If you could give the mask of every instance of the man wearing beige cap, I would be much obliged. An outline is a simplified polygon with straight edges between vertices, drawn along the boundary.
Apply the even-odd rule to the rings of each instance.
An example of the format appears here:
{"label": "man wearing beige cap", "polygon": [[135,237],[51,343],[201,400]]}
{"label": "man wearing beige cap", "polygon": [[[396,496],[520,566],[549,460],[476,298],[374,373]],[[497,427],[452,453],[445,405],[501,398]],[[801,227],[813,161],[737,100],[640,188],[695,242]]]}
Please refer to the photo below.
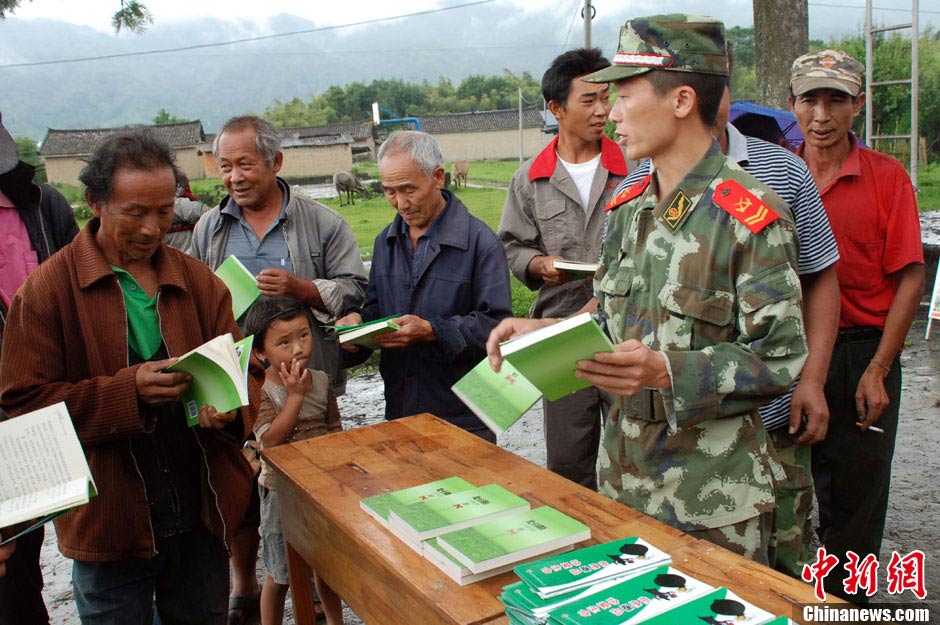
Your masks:
{"label": "man wearing beige cap", "polygon": [[[901,371],[898,357],[924,290],[923,255],[917,206],[912,185],[904,168],[895,159],[862,146],[850,128],[863,107],[862,64],[842,51],[826,50],[797,57],[792,66],[790,103],[806,141],[798,150],[813,175],[837,241],[840,257],[836,269],[841,295],[840,327],[824,393],[831,413],[827,438],[813,447],[812,465],[820,511],[820,537],[829,551],[843,560],[850,549],[863,559],[869,553],[879,556],[887,503],[901,388]],[[840,575],[826,578],[827,591],[845,596]],[[848,597],[857,602],[867,600],[864,593]]]}
{"label": "man wearing beige cap", "polygon": [[[774,507],[773,476],[782,476],[759,418],[758,406],[785,391],[798,373],[806,357],[793,218],[785,202],[723,155],[711,132],[729,74],[723,25],[713,18],[685,15],[667,15],[629,20],[622,30],[613,66],[582,78],[590,82],[615,82],[618,97],[609,116],[629,159],[651,158],[654,171],[640,182],[619,191],[608,205],[609,217],[594,289],[598,299],[597,315],[617,349],[580,363],[577,375],[617,397],[605,423],[598,491],[684,531],[765,563]],[[499,362],[497,341],[548,322],[544,320],[506,320],[493,331],[488,346],[494,366]]]}

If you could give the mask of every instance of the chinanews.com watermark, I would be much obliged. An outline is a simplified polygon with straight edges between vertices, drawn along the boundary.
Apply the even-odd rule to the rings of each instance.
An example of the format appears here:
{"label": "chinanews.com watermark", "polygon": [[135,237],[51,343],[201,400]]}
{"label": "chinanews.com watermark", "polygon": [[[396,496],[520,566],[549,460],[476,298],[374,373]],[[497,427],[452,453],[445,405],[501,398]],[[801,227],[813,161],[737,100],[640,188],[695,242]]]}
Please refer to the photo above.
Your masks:
{"label": "chinanews.com watermark", "polygon": [[865,607],[846,605],[807,604],[802,607],[800,613],[793,615],[806,623],[832,624],[889,623],[905,624],[910,623],[931,623],[931,609],[921,604],[896,604],[872,605]]}

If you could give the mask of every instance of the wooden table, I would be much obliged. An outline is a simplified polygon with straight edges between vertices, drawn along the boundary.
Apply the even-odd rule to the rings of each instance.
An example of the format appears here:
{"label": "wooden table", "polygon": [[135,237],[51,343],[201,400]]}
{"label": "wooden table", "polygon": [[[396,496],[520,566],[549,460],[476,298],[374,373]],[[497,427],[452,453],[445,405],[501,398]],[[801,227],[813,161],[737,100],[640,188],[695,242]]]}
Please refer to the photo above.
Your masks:
{"label": "wooden table", "polygon": [[457,625],[509,623],[498,597],[503,586],[518,579],[510,572],[462,588],[361,511],[359,501],[363,498],[456,475],[478,485],[497,483],[537,505],[551,505],[592,527],[591,545],[637,534],[672,555],[674,566],[715,587],[726,586],[744,598],[773,613],[794,617],[794,604],[815,602],[811,587],[707,542],[698,540],[576,484],[426,413],[266,450],[265,457],[276,470],[296,620],[300,625],[315,624],[310,576],[312,566],[368,625],[419,623]]}

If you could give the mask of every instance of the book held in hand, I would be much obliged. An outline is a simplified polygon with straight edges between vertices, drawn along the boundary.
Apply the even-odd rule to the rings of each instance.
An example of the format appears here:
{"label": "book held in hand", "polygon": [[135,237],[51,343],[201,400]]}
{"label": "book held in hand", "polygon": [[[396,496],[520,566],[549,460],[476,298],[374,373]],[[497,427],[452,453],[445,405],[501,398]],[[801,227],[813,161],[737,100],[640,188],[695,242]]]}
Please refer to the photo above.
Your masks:
{"label": "book held in hand", "polygon": [[13,539],[59,516],[70,509],[88,502],[97,492],[94,481],[65,403],[61,402],[0,423],[0,529],[35,519],[37,521],[5,542]]}
{"label": "book held in hand", "polygon": [[215,275],[225,283],[231,294],[234,319],[239,319],[261,294],[257,286],[255,277],[236,256],[230,254],[215,271]]}
{"label": "book held in hand", "polygon": [[229,332],[207,342],[182,356],[165,371],[189,373],[192,377],[191,383],[181,396],[189,427],[197,425],[199,411],[205,405],[212,406],[219,412],[228,412],[248,404],[248,374],[252,337],[247,337],[236,343]]}
{"label": "book held in hand", "polygon": [[515,563],[565,547],[590,538],[590,527],[551,507],[544,506],[531,510],[525,511],[438,536],[438,544],[474,573],[479,573],[510,563]]}
{"label": "book held in hand", "polygon": [[374,336],[399,330],[400,326],[391,320],[402,316],[396,314],[380,319],[353,326],[331,326],[336,332],[338,339],[341,344],[354,344],[374,350],[381,349],[380,345],[374,341]]}
{"label": "book held in hand", "polygon": [[553,268],[581,275],[581,277],[586,277],[593,276],[599,267],[599,263],[596,262],[592,263],[559,259],[553,259]]}
{"label": "book held in hand", "polygon": [[644,571],[672,561],[670,556],[639,537],[633,536],[583,548],[559,558],[548,558],[517,567],[515,571],[522,581],[545,599],[613,578],[623,578],[637,575]]}
{"label": "book held in hand", "polygon": [[500,371],[494,372],[485,358],[451,387],[452,392],[478,416],[490,430],[499,435],[521,418],[539,399],[542,393],[517,371],[511,363],[504,361]]}
{"label": "book held in hand", "polygon": [[555,625],[631,625],[649,620],[714,591],[712,587],[667,565],[662,565],[639,575],[602,588],[595,588],[594,592],[548,612],[548,622]]}
{"label": "book held in hand", "polygon": [[529,510],[529,502],[495,483],[472,489],[403,506],[392,506],[389,516],[389,529],[404,541],[416,545],[427,539],[486,521],[510,515],[517,512]]}
{"label": "book held in hand", "polygon": [[375,519],[384,527],[388,528],[388,517],[392,507],[406,505],[477,488],[474,485],[459,477],[455,476],[436,481],[365,498],[360,501],[360,508]]}

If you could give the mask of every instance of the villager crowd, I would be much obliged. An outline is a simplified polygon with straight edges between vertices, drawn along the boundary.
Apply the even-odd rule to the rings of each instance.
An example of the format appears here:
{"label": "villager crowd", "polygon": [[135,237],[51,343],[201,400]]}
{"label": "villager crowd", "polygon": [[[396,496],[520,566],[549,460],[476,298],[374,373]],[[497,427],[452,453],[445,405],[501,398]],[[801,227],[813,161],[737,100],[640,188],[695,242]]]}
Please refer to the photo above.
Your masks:
{"label": "villager crowd", "polygon": [[[51,186],[35,183],[10,134],[0,126],[0,338],[0,405],[5,419],[65,401],[100,494],[54,522],[60,551],[73,560],[72,583],[81,623],[173,623],[282,623],[289,581],[275,480],[263,459],[257,472],[242,448],[249,438],[259,450],[341,430],[336,398],[345,392],[345,369],[366,360],[371,350],[338,344],[327,329],[391,317],[400,329],[377,336],[387,420],[428,412],[495,444],[496,436],[449,389],[483,358],[501,368],[500,342],[583,311],[591,312],[617,349],[578,363],[577,374],[592,386],[556,401],[543,400],[548,469],[687,533],[797,577],[811,558],[811,508],[818,499],[819,539],[831,554],[880,554],[901,390],[899,354],[924,290],[924,260],[914,188],[899,162],[864,145],[850,128],[865,104],[862,64],[844,52],[829,49],[802,55],[792,62],[789,102],[804,139],[792,152],[776,121],[729,124],[731,55],[720,20],[681,14],[628,19],[611,62],[597,49],[574,49],[557,57],[542,77],[543,95],[559,126],[558,136],[515,172],[496,233],[445,186],[444,158],[433,136],[417,131],[394,131],[377,151],[382,191],[396,214],[375,240],[368,276],[353,231],[339,213],[294,191],[278,174],[284,162],[278,132],[269,121],[250,115],[226,121],[212,146],[228,196],[212,209],[193,205],[170,148],[144,128],[111,135],[95,148],[80,176],[93,217],[80,232],[68,202]],[[187,427],[181,398],[190,376],[166,370],[179,356],[223,333],[253,336],[248,405],[228,413],[200,405],[198,427]],[[42,529],[0,547],[0,625],[47,623],[39,564]],[[233,318],[230,292],[212,272],[233,254],[254,274],[262,296],[241,319]],[[343,622],[341,596],[314,574],[321,609],[330,625]],[[538,295],[527,318],[512,318],[510,274]],[[553,267],[559,259],[600,263],[592,280]],[[826,590],[861,604],[866,593],[850,595],[833,576]],[[265,579],[259,589],[255,568],[260,543]],[[617,140],[603,133],[609,120]]]}

